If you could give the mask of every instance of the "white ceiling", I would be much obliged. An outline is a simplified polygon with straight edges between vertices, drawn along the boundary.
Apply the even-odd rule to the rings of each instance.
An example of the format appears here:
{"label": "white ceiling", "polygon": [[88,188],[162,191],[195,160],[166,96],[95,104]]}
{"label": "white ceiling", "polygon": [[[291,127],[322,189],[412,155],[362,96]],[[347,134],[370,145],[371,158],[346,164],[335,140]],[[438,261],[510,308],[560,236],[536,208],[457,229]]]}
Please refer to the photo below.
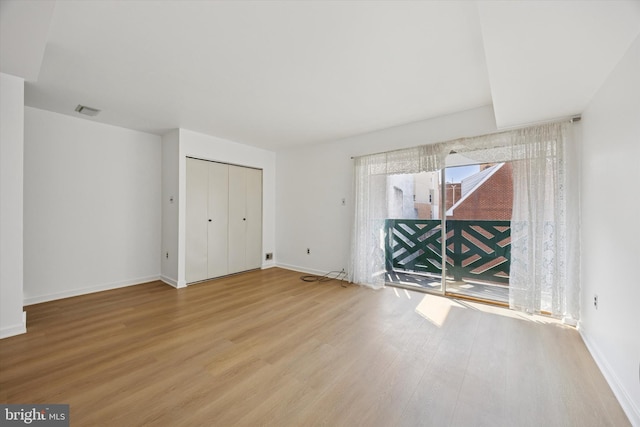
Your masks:
{"label": "white ceiling", "polygon": [[640,1],[537,1],[504,1],[478,2],[496,121],[500,127],[511,127],[581,113],[640,32]]}
{"label": "white ceiling", "polygon": [[25,104],[74,116],[78,103],[103,110],[92,120],[159,134],[180,127],[268,149],[321,142],[493,104],[498,127],[511,127],[580,113],[640,32],[640,1],[531,1],[527,2],[445,1],[67,1],[32,1],[0,0],[0,70],[26,78]]}

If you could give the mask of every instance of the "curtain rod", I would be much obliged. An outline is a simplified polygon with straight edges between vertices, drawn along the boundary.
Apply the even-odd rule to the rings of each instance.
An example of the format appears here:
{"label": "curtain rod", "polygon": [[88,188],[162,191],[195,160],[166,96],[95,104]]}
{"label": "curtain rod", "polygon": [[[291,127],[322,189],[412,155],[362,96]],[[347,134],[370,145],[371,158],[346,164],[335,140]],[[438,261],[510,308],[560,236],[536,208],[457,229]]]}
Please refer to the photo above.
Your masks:
{"label": "curtain rod", "polygon": [[[514,131],[519,129],[523,129],[537,125],[547,124],[560,123],[567,121],[571,123],[576,123],[581,121],[581,115],[577,115],[557,120],[542,122],[531,123],[511,128],[503,129],[495,132],[491,132],[486,134],[469,137],[462,137],[449,140],[446,141],[436,142],[432,144],[445,143],[455,141],[461,139],[469,138],[480,137],[491,135],[497,135]],[[371,155],[383,154],[397,151],[401,151],[410,148],[416,148],[414,147],[408,147],[404,148],[398,149],[388,151],[366,154],[359,156],[351,156],[350,159],[354,159],[360,157]],[[456,153],[453,150],[450,154]],[[431,145],[430,143],[425,145]]]}

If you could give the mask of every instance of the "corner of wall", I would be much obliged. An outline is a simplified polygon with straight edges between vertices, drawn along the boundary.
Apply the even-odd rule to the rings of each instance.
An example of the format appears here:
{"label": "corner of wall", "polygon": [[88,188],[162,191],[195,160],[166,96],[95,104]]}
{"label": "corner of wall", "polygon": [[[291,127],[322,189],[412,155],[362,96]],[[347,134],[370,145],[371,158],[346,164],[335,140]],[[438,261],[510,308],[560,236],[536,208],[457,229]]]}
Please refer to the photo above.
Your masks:
{"label": "corner of wall", "polygon": [[0,155],[0,236],[0,257],[3,261],[0,265],[0,338],[8,337],[26,332],[26,317],[23,310],[24,276],[23,264],[24,258],[24,186],[24,79],[0,72]]}
{"label": "corner of wall", "polygon": [[27,315],[26,311],[22,311],[22,322],[14,325],[6,326],[0,328],[0,339],[8,338],[14,336],[26,333],[27,332],[26,323],[26,319]]}
{"label": "corner of wall", "polygon": [[640,408],[623,386],[618,376],[615,371],[611,366],[604,355],[595,342],[591,340],[587,332],[580,324],[578,330],[584,343],[606,380],[625,413],[633,426],[640,426]]}
{"label": "corner of wall", "polygon": [[[580,333],[585,344],[633,425],[640,426],[640,342],[637,338],[640,313],[636,307],[640,292],[637,283],[637,243],[640,238],[636,224],[640,205],[638,197],[630,197],[640,179],[638,137],[640,133],[640,82],[637,77],[640,73],[640,37],[639,35],[582,112],[580,153],[581,163],[581,282]],[[593,299],[597,294],[599,302],[597,308],[593,305]]]}
{"label": "corner of wall", "polygon": [[162,217],[161,224],[161,276],[163,281],[177,288],[178,278],[178,261],[179,257],[178,248],[178,210],[180,193],[178,183],[179,137],[179,129],[174,129],[162,136],[162,164],[161,179],[162,183],[161,196],[161,213]]}
{"label": "corner of wall", "polygon": [[262,269],[267,269],[271,268],[276,267],[276,263],[271,260],[272,261],[267,261],[262,263],[261,268]]}

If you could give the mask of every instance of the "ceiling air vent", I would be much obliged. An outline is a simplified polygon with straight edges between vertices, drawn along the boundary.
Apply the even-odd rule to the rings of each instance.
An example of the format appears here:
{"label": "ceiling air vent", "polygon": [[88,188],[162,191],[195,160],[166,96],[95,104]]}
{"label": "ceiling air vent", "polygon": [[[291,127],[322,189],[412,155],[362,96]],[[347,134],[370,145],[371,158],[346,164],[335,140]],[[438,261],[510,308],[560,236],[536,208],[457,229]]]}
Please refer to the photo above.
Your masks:
{"label": "ceiling air vent", "polygon": [[100,110],[93,108],[81,105],[78,105],[75,110],[78,113],[90,116],[96,116],[100,111]]}

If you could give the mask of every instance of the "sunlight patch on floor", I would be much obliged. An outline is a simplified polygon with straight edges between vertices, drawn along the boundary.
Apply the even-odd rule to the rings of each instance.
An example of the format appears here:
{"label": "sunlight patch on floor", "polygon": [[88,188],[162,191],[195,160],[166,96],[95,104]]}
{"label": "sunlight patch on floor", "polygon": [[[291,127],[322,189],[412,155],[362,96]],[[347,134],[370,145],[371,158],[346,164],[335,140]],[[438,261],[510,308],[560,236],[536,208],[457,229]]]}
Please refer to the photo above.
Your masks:
{"label": "sunlight patch on floor", "polygon": [[418,314],[433,324],[438,327],[442,327],[444,324],[452,307],[464,309],[464,306],[451,299],[433,295],[424,295],[421,301],[418,305],[415,310]]}
{"label": "sunlight patch on floor", "polygon": [[452,309],[468,309],[536,323],[547,324],[556,324],[559,326],[570,326],[563,323],[561,319],[538,314],[531,314],[518,311],[503,307],[497,306],[466,300],[431,294],[426,294],[405,289],[389,287],[393,290],[396,297],[410,299],[414,297],[420,301],[415,309],[416,313],[438,327],[442,327],[446,321],[449,314]]}
{"label": "sunlight patch on floor", "polygon": [[562,320],[549,316],[537,314],[531,314],[503,307],[495,306],[471,301],[461,300],[456,300],[459,304],[471,309],[512,318],[532,322],[548,324],[557,324],[561,325],[563,324]]}

